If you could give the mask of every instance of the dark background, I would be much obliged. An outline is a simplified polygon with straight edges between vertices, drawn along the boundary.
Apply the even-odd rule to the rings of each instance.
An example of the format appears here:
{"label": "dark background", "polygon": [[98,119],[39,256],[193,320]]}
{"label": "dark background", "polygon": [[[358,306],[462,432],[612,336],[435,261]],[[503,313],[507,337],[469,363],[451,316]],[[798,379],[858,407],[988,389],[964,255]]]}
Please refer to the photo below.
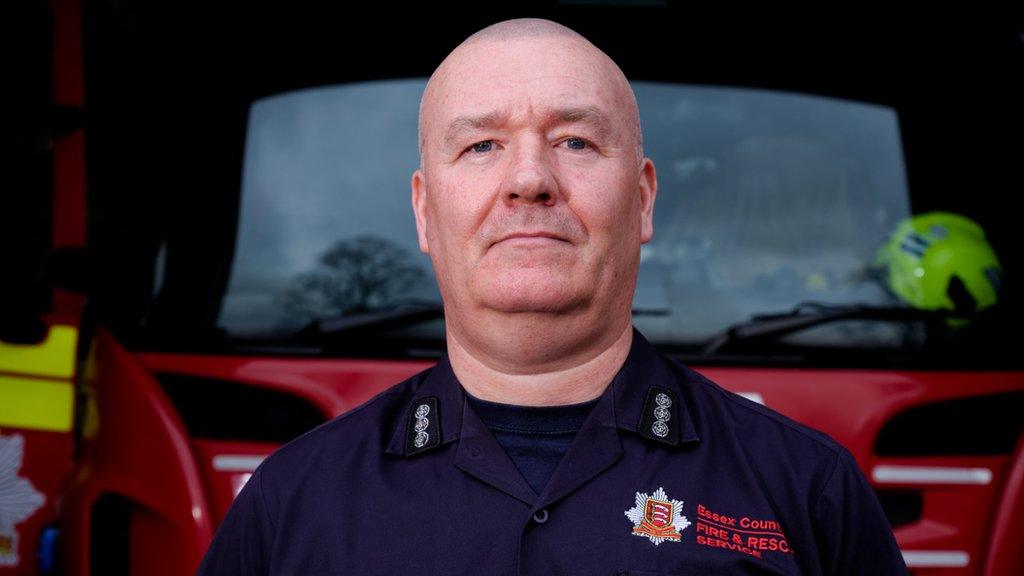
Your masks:
{"label": "dark background", "polygon": [[[193,343],[216,337],[214,324],[228,276],[234,244],[246,117],[252,100],[287,90],[342,82],[429,75],[446,54],[473,31],[506,18],[529,16],[551,18],[580,32],[609,54],[631,79],[769,88],[866,101],[894,107],[899,115],[914,212],[936,209],[961,212],[983,225],[1003,262],[1010,299],[1020,293],[1017,214],[1023,184],[1024,21],[1020,9],[971,8],[906,12],[860,7],[766,11],[732,5],[713,11],[688,2],[540,2],[505,5],[449,4],[427,7],[398,4],[244,4],[220,5],[94,0],[82,2],[86,99],[85,110],[56,109],[48,97],[52,14],[46,2],[18,3],[16,61],[8,86],[18,100],[7,112],[15,135],[13,179],[1,228],[5,281],[0,293],[0,326],[11,332],[46,306],[45,288],[49,245],[49,139],[80,125],[86,129],[89,255],[54,276],[90,291],[98,313],[130,346],[148,347],[187,338]],[[167,241],[166,279],[155,301],[150,294],[157,248]]]}

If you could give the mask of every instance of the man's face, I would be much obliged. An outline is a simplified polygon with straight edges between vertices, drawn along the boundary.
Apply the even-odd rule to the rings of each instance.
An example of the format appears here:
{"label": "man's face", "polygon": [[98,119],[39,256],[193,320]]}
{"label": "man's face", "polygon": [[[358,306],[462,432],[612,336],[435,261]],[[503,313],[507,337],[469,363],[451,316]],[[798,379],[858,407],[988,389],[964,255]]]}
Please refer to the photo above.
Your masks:
{"label": "man's face", "polygon": [[638,163],[637,133],[631,120],[635,110],[627,84],[607,57],[581,41],[561,38],[535,39],[481,43],[461,47],[443,64],[423,105],[423,167],[412,176],[413,201],[421,250],[431,256],[450,320],[471,321],[473,311],[568,313],[583,309],[628,310],[634,289],[640,244],[650,240],[656,182],[653,164],[648,158]]}

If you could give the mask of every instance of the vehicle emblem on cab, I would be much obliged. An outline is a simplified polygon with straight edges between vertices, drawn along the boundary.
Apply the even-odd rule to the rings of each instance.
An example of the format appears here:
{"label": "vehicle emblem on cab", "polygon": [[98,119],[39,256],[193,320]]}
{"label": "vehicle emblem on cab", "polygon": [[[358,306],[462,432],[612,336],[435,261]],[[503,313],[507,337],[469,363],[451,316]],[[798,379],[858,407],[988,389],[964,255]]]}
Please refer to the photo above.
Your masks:
{"label": "vehicle emblem on cab", "polygon": [[635,499],[635,506],[625,512],[626,517],[634,523],[633,534],[639,536],[649,538],[656,546],[665,541],[681,541],[681,531],[691,524],[686,517],[681,515],[683,501],[668,498],[663,488],[659,487],[651,496],[637,491]]}
{"label": "vehicle emblem on cab", "polygon": [[28,479],[18,476],[23,462],[24,440],[21,435],[0,437],[0,569],[19,565],[18,547],[19,543],[19,533],[14,526],[33,515],[45,502],[45,496],[37,491]]}

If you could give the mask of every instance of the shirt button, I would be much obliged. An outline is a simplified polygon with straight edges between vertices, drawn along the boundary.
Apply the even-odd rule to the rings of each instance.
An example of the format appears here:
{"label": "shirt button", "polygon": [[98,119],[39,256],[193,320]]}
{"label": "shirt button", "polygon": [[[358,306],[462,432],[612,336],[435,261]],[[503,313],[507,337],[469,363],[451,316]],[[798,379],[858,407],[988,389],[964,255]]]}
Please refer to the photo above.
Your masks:
{"label": "shirt button", "polygon": [[536,523],[541,524],[545,523],[548,520],[549,514],[546,508],[538,511],[533,515],[533,519]]}

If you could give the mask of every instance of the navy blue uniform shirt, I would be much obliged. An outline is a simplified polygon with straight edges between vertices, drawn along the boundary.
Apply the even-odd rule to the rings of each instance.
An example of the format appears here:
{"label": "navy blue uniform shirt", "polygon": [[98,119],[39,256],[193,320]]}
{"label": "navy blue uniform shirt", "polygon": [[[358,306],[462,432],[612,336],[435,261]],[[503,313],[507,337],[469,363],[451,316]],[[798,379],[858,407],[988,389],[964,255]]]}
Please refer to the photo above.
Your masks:
{"label": "navy blue uniform shirt", "polygon": [[597,402],[538,496],[468,403],[446,357],[435,366],[387,390],[360,407],[317,428],[279,449],[260,465],[237,498],[216,535],[198,573],[206,575],[367,575],[371,574],[602,575],[776,574],[879,575],[907,574],[902,557],[876,497],[848,451],[826,436],[717,386],[702,375],[661,355],[634,329],[632,348],[624,365]]}

